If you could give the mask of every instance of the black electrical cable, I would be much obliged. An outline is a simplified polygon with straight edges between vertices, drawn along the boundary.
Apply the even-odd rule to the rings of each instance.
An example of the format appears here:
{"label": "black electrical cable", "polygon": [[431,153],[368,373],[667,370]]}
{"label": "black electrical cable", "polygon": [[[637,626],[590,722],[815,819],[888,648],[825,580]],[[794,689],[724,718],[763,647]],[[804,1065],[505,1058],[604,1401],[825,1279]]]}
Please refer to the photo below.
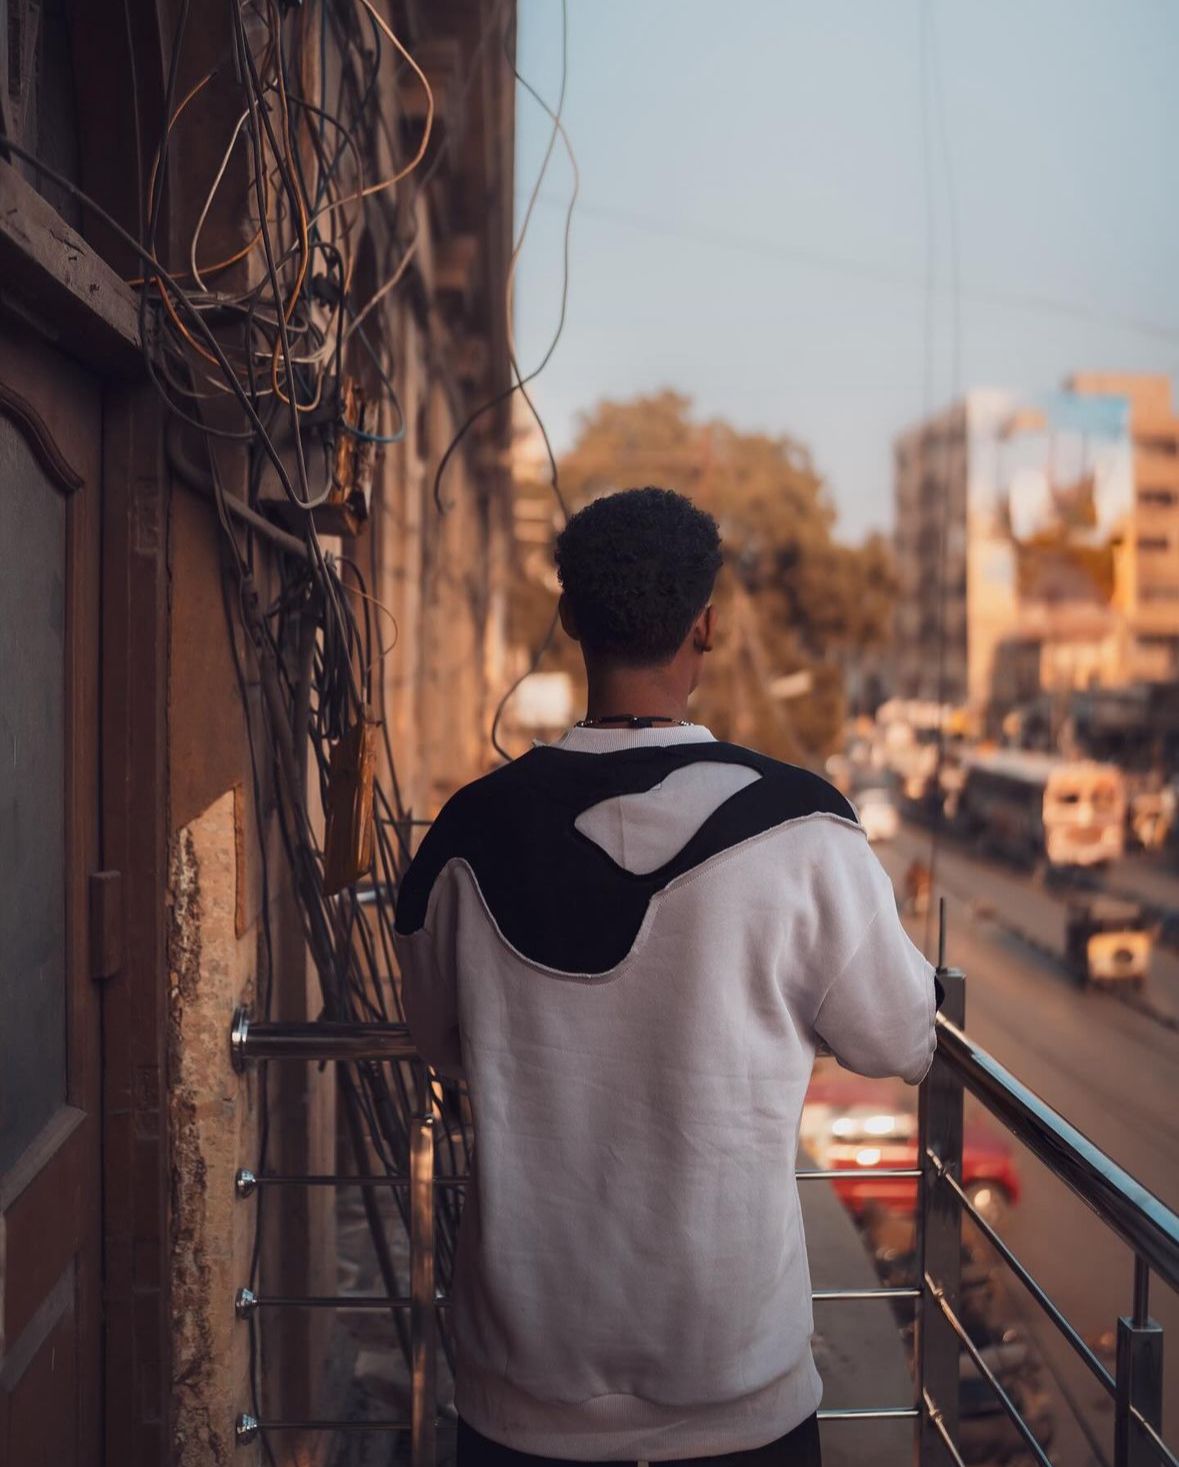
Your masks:
{"label": "black electrical cable", "polygon": [[[281,154],[263,99],[261,86],[245,32],[238,0],[228,0],[235,25],[239,51],[247,75],[246,94],[250,117],[247,127],[255,160],[255,188],[259,209],[259,224],[265,257],[277,308],[277,326],[287,380],[296,468],[301,492],[295,499],[302,509],[311,510],[326,502],[330,486],[318,497],[312,497],[306,466],[285,310],[272,247],[263,181],[264,171],[260,136],[257,124],[260,117],[276,160],[280,160]],[[294,184],[280,164],[280,172],[294,197],[296,214],[300,206]]]}
{"label": "black electrical cable", "polygon": [[[562,138],[574,172],[574,187],[567,207],[564,232],[562,284],[558,325],[547,349],[538,365],[525,376],[521,376],[513,358],[513,379],[509,385],[473,411],[455,433],[440,460],[434,477],[433,498],[439,514],[447,512],[441,496],[442,482],[447,466],[474,423],[509,399],[518,390],[522,390],[544,370],[559,344],[567,314],[569,283],[569,255],[573,212],[579,190],[577,163],[562,123],[568,68],[568,0],[562,0],[562,65],[560,91],[557,109],[553,110],[519,72],[513,59],[509,57],[509,63],[514,74],[552,119],[554,124],[550,139],[527,206],[520,237],[513,251],[513,266],[521,251],[527,227],[558,135]],[[541,430],[548,442],[547,434],[541,422]],[[506,325],[511,334],[510,320]]]}

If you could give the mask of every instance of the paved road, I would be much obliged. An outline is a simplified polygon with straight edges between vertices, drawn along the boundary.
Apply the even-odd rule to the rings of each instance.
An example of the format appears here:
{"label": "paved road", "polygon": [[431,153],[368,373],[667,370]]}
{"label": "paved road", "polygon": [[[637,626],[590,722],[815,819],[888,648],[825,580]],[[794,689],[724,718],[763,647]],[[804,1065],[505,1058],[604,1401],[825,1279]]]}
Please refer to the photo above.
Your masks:
{"label": "paved road", "polygon": [[1161,913],[1179,914],[1179,869],[1170,864],[1170,860],[1139,852],[1128,855],[1099,877],[1099,883],[1112,892],[1156,907]]}
{"label": "paved road", "polygon": [[[992,918],[998,928],[1058,955],[1063,954],[1068,896],[1087,896],[1087,888],[1045,885],[1017,867],[979,856],[947,836],[938,843],[938,875],[940,891],[965,903],[971,916]],[[1179,875],[1141,857],[1125,860],[1092,877],[1093,884],[1124,897],[1179,911]],[[1179,952],[1156,945],[1147,992],[1140,999],[1127,990],[1124,999],[1179,1028]],[[913,855],[928,863],[930,832],[906,827],[884,858],[897,881]]]}
{"label": "paved road", "polygon": [[[972,1036],[1172,1208],[1179,1209],[1179,1034],[1169,1016],[1179,1013],[1179,957],[1157,952],[1150,990],[1155,1009],[1137,1008],[1113,995],[1081,990],[1060,965],[1013,931],[1025,934],[1046,948],[1062,948],[1064,897],[1036,887],[1025,877],[946,841],[938,856],[938,887],[947,897],[949,960],[967,972],[967,1026]],[[1005,1232],[1011,1244],[1091,1343],[1113,1333],[1118,1315],[1129,1311],[1132,1275],[1130,1254],[1085,1207],[1026,1152],[1016,1148],[1025,1193]],[[1179,1298],[1156,1283],[1151,1308],[1167,1330],[1168,1421],[1173,1446],[1179,1426]],[[1052,1351],[1081,1410],[1104,1440],[1108,1461],[1110,1414],[1100,1389],[1066,1350]],[[877,849],[898,888],[912,856],[927,857],[929,834],[905,828],[895,843]],[[1053,1460],[1071,1467],[1102,1461],[1086,1449],[1080,1432],[1066,1430]],[[1054,1334],[1046,1325],[1037,1331],[1043,1338]]]}

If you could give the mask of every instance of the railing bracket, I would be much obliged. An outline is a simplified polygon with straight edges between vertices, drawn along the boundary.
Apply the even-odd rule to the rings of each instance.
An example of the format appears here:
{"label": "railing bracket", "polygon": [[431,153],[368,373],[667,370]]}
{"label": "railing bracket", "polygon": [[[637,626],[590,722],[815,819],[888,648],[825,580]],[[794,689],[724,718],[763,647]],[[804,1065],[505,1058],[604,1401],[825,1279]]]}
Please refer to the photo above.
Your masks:
{"label": "railing bracket", "polygon": [[1114,1451],[1116,1467],[1153,1467],[1159,1459],[1150,1442],[1133,1419],[1135,1411],[1157,1432],[1162,1424],[1163,1380],[1163,1330],[1155,1320],[1123,1316],[1118,1319]]}
{"label": "railing bracket", "polygon": [[243,1073],[247,1066],[246,1044],[248,1039],[250,1016],[248,1006],[239,1006],[234,1010],[230,1034],[230,1055],[232,1066],[237,1073]]}

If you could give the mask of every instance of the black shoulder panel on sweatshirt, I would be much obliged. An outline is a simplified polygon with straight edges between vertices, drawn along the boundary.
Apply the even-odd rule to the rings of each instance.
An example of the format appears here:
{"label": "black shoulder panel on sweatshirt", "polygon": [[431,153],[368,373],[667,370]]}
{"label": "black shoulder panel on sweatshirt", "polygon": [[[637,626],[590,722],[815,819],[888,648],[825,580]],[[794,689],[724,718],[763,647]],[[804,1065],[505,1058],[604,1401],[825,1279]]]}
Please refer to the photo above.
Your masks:
{"label": "black shoulder panel on sweatshirt", "polygon": [[[824,811],[855,822],[855,812],[845,797],[818,775],[733,744],[707,742],[638,748],[599,755],[541,746],[459,791],[440,812],[400,884],[395,930],[407,936],[423,927],[433,883],[451,859],[466,860],[504,937],[528,959],[563,972],[597,974],[615,967],[633,946],[652,897],[675,879],[723,851],[793,819]],[[678,768],[702,761],[745,765],[762,775],[720,805],[669,862],[647,874],[630,873],[574,827],[582,811],[612,797],[649,790]]]}

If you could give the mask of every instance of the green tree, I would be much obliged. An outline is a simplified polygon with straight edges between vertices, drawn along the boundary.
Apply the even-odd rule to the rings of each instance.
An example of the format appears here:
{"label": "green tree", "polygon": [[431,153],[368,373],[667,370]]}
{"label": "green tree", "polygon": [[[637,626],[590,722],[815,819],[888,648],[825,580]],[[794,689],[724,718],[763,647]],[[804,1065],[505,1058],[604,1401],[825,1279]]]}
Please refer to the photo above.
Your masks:
{"label": "green tree", "polygon": [[[571,509],[619,488],[653,484],[679,489],[718,518],[727,560],[717,591],[718,641],[698,694],[697,716],[717,732],[792,760],[816,764],[836,745],[844,715],[842,668],[849,658],[886,642],[896,590],[887,543],[877,535],[855,548],[834,539],[835,509],[806,447],[793,438],[744,432],[723,421],[696,421],[687,397],[668,391],[623,402],[604,401],[581,419],[576,443],[560,462],[561,489]],[[538,642],[551,614],[551,600],[521,586],[516,596],[516,633]],[[575,654],[559,632],[542,666],[576,669]],[[809,674],[809,691],[785,700],[774,691],[780,680],[794,673]]]}

